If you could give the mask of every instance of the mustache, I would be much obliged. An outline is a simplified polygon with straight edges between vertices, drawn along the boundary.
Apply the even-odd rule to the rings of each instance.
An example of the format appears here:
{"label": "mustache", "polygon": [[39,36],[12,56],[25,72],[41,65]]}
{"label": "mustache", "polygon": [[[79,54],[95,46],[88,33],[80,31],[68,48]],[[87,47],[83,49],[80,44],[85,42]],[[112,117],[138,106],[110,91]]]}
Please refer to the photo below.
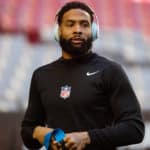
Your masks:
{"label": "mustache", "polygon": [[76,36],[72,37],[68,40],[70,41],[75,40],[86,41],[85,39],[80,36]]}

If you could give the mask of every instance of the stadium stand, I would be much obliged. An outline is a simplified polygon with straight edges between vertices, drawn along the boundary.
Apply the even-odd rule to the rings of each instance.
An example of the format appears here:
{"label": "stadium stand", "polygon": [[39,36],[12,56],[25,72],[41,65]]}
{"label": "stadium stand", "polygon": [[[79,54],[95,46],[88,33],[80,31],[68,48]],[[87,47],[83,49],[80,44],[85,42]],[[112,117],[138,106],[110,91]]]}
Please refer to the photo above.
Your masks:
{"label": "stadium stand", "polygon": [[[58,58],[61,54],[60,48],[53,38],[53,34],[52,34],[56,12],[59,7],[69,0],[1,0],[0,3],[0,78],[0,131],[4,136],[0,136],[0,144],[3,145],[2,150],[7,150],[11,149],[20,150],[22,145],[19,133],[19,126],[24,111],[27,105],[29,86],[33,70],[41,65],[49,63]],[[150,144],[149,140],[150,136],[150,102],[149,104],[150,94],[149,90],[150,88],[150,34],[150,0],[100,0],[96,1],[90,0],[81,0],[91,5],[99,19],[100,29],[100,37],[94,44],[94,51],[100,54],[120,62],[124,67],[131,81],[141,105],[146,126],[146,134],[143,143],[119,149],[123,150],[143,150],[150,149]],[[16,133],[16,136],[11,136]],[[11,129],[9,126],[11,123]],[[26,149],[25,147],[21,149]],[[3,132],[7,130],[7,132]]]}

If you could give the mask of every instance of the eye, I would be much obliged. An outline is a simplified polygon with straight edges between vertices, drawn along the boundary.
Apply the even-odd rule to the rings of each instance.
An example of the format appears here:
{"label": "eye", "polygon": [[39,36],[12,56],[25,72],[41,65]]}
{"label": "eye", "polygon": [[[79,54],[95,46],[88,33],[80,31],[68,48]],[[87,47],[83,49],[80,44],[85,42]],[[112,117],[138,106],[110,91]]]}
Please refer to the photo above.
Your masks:
{"label": "eye", "polygon": [[91,25],[87,22],[85,21],[80,24],[84,27],[89,27]]}
{"label": "eye", "polygon": [[69,27],[71,27],[75,24],[71,21],[67,21],[69,22],[66,22],[66,26]]}

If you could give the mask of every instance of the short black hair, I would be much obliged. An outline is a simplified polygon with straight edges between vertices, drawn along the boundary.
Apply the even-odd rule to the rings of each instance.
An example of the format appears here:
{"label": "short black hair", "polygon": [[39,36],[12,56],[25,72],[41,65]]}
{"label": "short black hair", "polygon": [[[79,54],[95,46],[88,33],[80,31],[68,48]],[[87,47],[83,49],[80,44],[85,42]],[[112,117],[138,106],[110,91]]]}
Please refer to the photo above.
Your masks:
{"label": "short black hair", "polygon": [[89,13],[89,14],[91,18],[91,22],[93,22],[93,17],[94,13],[89,6],[82,2],[78,1],[71,1],[73,2],[69,2],[64,5],[59,11],[56,16],[57,18],[57,23],[60,25],[62,21],[63,16],[65,13],[66,12],[70,10],[71,9],[78,9],[78,8],[83,10]]}

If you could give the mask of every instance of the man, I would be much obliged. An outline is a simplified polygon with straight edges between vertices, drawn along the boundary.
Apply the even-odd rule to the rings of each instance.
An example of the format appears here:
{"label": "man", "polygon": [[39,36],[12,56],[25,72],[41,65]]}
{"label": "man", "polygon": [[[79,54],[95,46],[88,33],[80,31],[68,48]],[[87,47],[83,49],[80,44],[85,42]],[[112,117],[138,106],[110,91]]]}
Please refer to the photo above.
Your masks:
{"label": "man", "polygon": [[[38,68],[33,74],[30,90],[29,102],[27,110],[23,119],[21,133],[24,143],[28,148],[35,149],[39,148],[44,145],[46,135],[57,128],[61,128],[66,134],[63,140],[65,149],[70,150],[113,150],[120,146],[138,143],[143,140],[144,132],[144,125],[141,114],[140,107],[134,92],[126,75],[121,66],[115,62],[100,56],[92,52],[91,48],[92,46],[92,41],[94,40],[92,27],[94,15],[91,9],[86,4],[79,2],[69,2],[61,8],[57,15],[58,27],[58,38],[62,51],[62,57],[50,64]],[[50,146],[52,150],[57,150],[62,149],[62,144],[57,142],[52,138],[50,142]]]}

